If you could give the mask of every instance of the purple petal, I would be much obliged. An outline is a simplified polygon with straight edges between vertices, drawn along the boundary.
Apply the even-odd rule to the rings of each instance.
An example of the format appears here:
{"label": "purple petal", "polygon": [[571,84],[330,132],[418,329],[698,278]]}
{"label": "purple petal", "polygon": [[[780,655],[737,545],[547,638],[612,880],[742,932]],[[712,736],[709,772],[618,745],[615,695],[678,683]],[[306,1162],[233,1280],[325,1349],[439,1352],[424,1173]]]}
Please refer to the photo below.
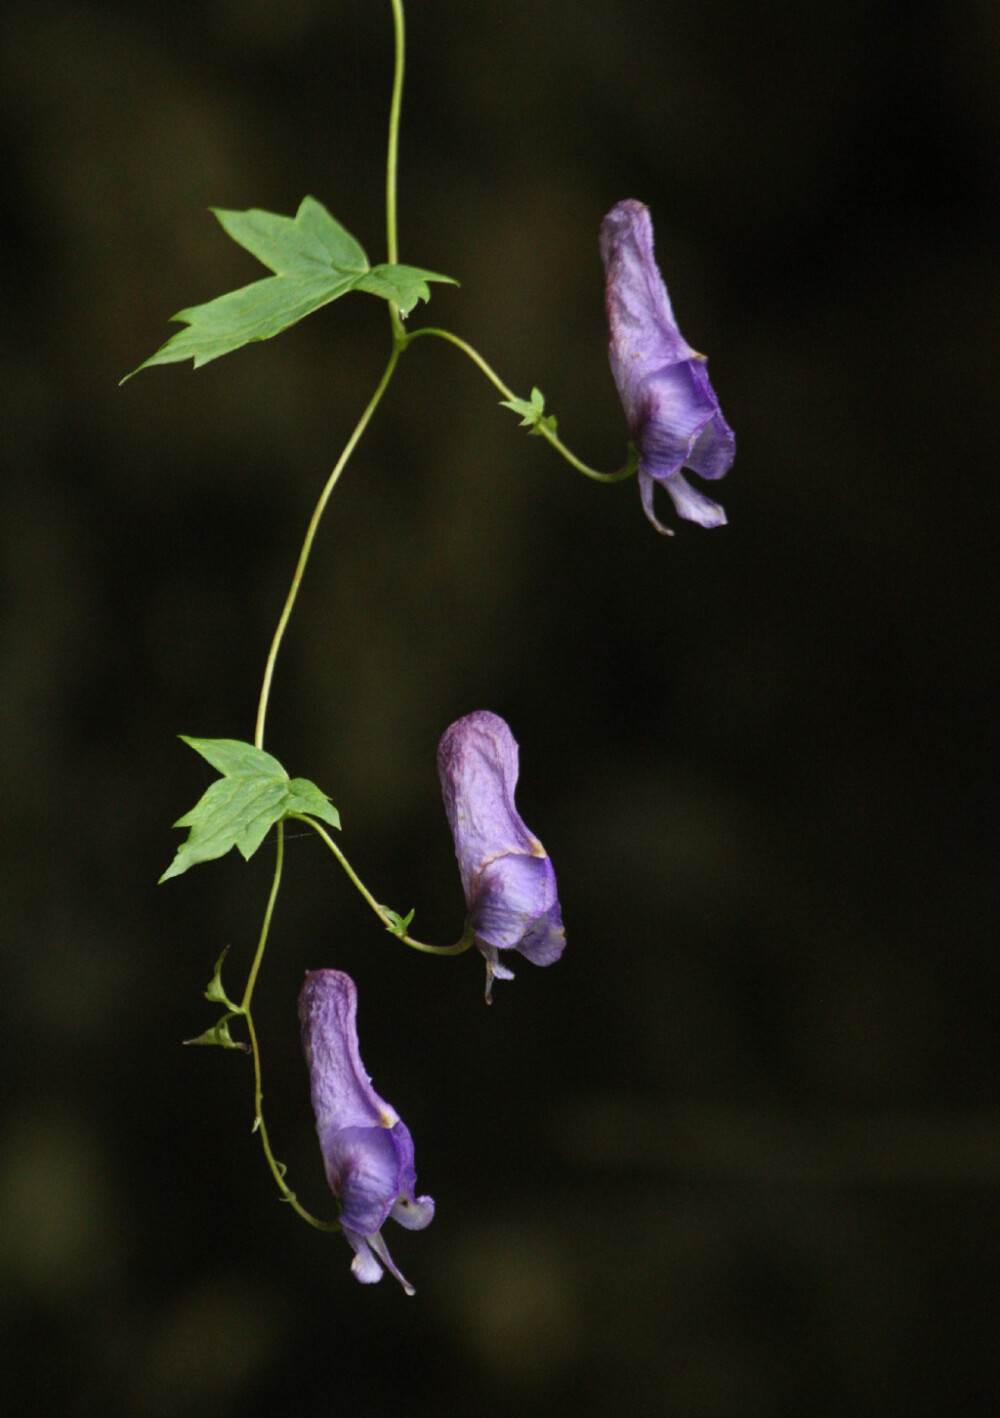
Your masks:
{"label": "purple petal", "polygon": [[370,1127],[345,1129],[320,1137],[329,1184],[342,1203],[341,1222],[344,1227],[364,1235],[371,1234],[380,1229],[388,1217],[395,1202],[399,1183],[399,1156],[394,1131]]}
{"label": "purple petal", "polygon": [[[380,1233],[376,1233],[368,1238],[368,1245],[386,1268],[402,1286],[407,1295],[411,1296],[415,1294],[415,1289],[406,1279],[395,1265]],[[360,1261],[360,1252],[352,1266]]]}
{"label": "purple petal", "polygon": [[434,1200],[428,1196],[416,1198],[401,1195],[390,1210],[390,1217],[406,1229],[417,1230],[425,1228],[433,1218],[435,1210]]}
{"label": "purple petal", "polygon": [[[475,892],[477,936],[498,949],[518,949],[537,964],[548,964],[557,959],[563,948],[561,918],[553,869],[549,858],[506,853],[489,864],[478,879]],[[536,958],[545,951],[539,945],[532,952],[525,948],[526,937],[530,935],[534,943],[539,933],[537,927],[547,933],[550,927],[560,935],[547,959]]]}
{"label": "purple petal", "polygon": [[361,1283],[369,1284],[379,1282],[383,1273],[383,1267],[376,1258],[367,1240],[344,1227],[344,1234],[356,1252],[351,1268],[352,1272]]}
{"label": "purple petal", "polygon": [[511,969],[501,963],[495,947],[481,940],[477,940],[477,944],[486,962],[486,975],[485,998],[486,1003],[490,1004],[492,1000],[492,988],[494,980],[510,981],[515,978],[514,973]]}
{"label": "purple petal", "polygon": [[[708,528],[726,524],[726,514],[721,506],[691,486],[681,474],[677,473],[663,482],[679,515],[688,520],[695,521]],[[666,535],[674,535],[673,529],[659,522],[654,512],[654,491],[657,483],[640,469],[639,474],[640,495],[644,511],[657,530]]]}
{"label": "purple petal", "polygon": [[360,1059],[356,1026],[357,992],[353,981],[343,972],[332,970],[308,972],[299,1000],[299,1012],[303,1035],[303,1044],[310,1073],[312,1101],[319,1131],[372,1126],[393,1127],[399,1116],[374,1090]]}
{"label": "purple petal", "polygon": [[664,485],[672,500],[679,515],[688,520],[694,521],[705,527],[709,528],[726,524],[726,516],[723,508],[691,485],[681,474],[677,473],[671,478],[664,480]]}
{"label": "purple petal", "polygon": [[637,201],[629,200],[619,203],[603,220],[598,242],[606,274],[605,302],[610,334],[610,357],[617,384],[641,380],[657,367],[696,357],[696,352],[684,341],[674,318],[669,296],[655,261],[652,222],[647,208]]}
{"label": "purple petal", "polygon": [[462,882],[467,898],[485,863],[504,852],[534,853],[542,850],[514,807],[513,797],[518,775],[518,749],[510,729],[502,718],[488,711],[477,711],[451,725],[442,737],[438,751],[438,765],[447,816],[454,838]]}

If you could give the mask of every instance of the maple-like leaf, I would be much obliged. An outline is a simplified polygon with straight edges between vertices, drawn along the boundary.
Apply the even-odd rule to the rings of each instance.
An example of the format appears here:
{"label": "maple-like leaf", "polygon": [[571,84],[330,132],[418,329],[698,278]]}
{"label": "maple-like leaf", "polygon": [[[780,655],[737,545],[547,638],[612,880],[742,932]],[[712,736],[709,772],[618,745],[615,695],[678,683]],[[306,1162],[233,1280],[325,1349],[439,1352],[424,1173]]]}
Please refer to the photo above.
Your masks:
{"label": "maple-like leaf", "polygon": [[248,343],[270,338],[351,290],[363,290],[394,303],[405,318],[419,301],[430,299],[429,281],[457,284],[453,278],[416,267],[393,263],[371,267],[360,243],[314,198],[306,196],[293,218],[257,209],[242,211],[211,209],[228,235],[275,273],[203,304],[181,310],[171,319],[186,325],[132,372],[155,365],[192,359],[195,369]]}

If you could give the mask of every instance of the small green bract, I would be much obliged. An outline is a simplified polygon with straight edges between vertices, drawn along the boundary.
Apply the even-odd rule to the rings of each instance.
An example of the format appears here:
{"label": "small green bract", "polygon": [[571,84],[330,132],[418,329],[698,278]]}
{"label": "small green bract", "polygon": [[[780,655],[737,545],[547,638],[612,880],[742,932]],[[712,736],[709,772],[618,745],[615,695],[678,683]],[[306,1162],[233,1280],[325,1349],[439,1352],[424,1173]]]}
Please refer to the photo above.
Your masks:
{"label": "small green bract", "polygon": [[553,434],[557,432],[557,421],[555,417],[544,413],[545,401],[544,394],[536,387],[532,388],[530,401],[517,398],[500,401],[502,406],[511,410],[521,418],[521,427],[527,427],[532,434],[538,434],[543,427]]}

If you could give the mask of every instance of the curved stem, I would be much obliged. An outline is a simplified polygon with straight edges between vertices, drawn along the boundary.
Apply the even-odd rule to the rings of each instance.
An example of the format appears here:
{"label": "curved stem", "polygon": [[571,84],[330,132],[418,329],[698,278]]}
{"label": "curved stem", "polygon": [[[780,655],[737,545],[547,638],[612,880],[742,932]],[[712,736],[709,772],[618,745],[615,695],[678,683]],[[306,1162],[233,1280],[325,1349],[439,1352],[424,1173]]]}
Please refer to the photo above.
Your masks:
{"label": "curved stem", "polygon": [[468,356],[506,399],[512,400],[516,397],[514,393],[473,346],[452,332],[439,327],[422,327],[409,332],[406,337],[407,344],[422,336],[429,335],[442,339],[452,344]]}
{"label": "curved stem", "polygon": [[466,952],[474,944],[474,933],[467,924],[462,936],[453,946],[438,946],[421,942],[398,930],[390,914],[373,896],[350,865],[344,854],[320,823],[308,815],[291,813],[289,817],[306,823],[314,829],[327,845],[355,886],[386,928],[406,945],[420,952],[442,956],[453,956]]}
{"label": "curved stem", "polygon": [[273,638],[267,660],[258,707],[254,743],[257,748],[263,748],[264,728],[267,708],[276,660],[288,621],[291,615],[319,524],[328,501],[340,476],[380,401],[391,378],[403,347],[397,343],[394,347],[382,376],[370,400],[353,431],[325,485],[311,517],[289,591]]}
{"label": "curved stem", "polygon": [[[265,950],[282,877],[284,853],[284,838],[283,823],[278,821],[276,835],[276,857],[274,874],[257,946],[245,987],[239,1010],[248,1017],[253,994]],[[258,1103],[259,1101],[259,1079],[258,1081]]]}
{"label": "curved stem", "polygon": [[264,1153],[270,1170],[285,1200],[301,1218],[318,1230],[331,1233],[339,1232],[341,1228],[339,1221],[324,1221],[310,1213],[298,1200],[297,1196],[288,1186],[284,1178],[284,1167],[274,1156],[259,1103],[260,1091],[259,1050],[254,1028],[249,1015],[246,1015],[247,1023],[255,1065],[255,1071],[258,1099],[254,1130],[259,1133]]}
{"label": "curved stem", "polygon": [[340,1230],[340,1223],[322,1221],[303,1207],[285,1180],[285,1167],[274,1157],[262,1111],[262,1070],[260,1049],[250,1007],[253,993],[265,949],[282,876],[284,848],[283,824],[279,822],[277,826],[276,860],[273,881],[255,954],[239,1010],[246,1021],[254,1067],[254,1131],[259,1133],[266,1160],[284,1200],[288,1202],[300,1217],[319,1230],[335,1232]]}
{"label": "curved stem", "polygon": [[[399,134],[405,61],[405,26],[402,0],[392,0],[395,57],[394,76],[391,102],[386,170],[386,215],[387,259],[390,264],[398,263],[397,187]],[[405,337],[398,307],[390,301],[389,310],[395,344],[399,344]]]}
{"label": "curved stem", "polygon": [[[544,422],[540,422],[531,431],[540,434],[574,468],[592,480],[604,483],[612,483],[624,480],[636,472],[638,464],[637,454],[634,449],[630,451],[629,459],[622,468],[611,473],[603,473],[588,466],[573,454]],[[423,327],[410,332],[404,337],[403,348],[420,336],[431,335],[451,343],[469,357],[507,400],[514,400],[516,396],[475,348],[451,331],[436,327]]]}

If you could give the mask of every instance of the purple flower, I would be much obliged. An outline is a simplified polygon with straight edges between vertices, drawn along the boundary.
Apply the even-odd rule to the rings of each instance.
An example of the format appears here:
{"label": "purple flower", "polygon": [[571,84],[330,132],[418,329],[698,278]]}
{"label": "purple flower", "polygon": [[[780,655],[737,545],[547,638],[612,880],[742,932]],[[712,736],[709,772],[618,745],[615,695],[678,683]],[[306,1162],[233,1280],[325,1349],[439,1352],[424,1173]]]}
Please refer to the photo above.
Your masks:
{"label": "purple flower", "polygon": [[689,483],[680,470],[685,467],[712,481],[725,476],[735,457],[735,438],[721,412],[707,373],[705,358],[688,346],[677,328],[666,288],[654,258],[652,222],[647,208],[636,200],[626,200],[614,207],[601,224],[600,247],[606,278],[605,301],[609,330],[609,358],[614,378],[639,455],[638,478],[645,513],[659,531],[672,534],[654,515],[654,483],[665,486],[679,515],[709,528],[726,523],[724,509]]}
{"label": "purple flower", "polygon": [[355,983],[344,973],[330,969],[308,972],[298,1003],[303,1045],[310,1074],[312,1102],[328,1181],[341,1206],[341,1229],[356,1253],[351,1268],[362,1283],[378,1282],[384,1265],[410,1295],[415,1292],[391,1260],[380,1230],[389,1216],[410,1230],[426,1227],[434,1215],[434,1200],[428,1196],[415,1198],[414,1148],[410,1132],[392,1108],[374,1090],[360,1059],[356,1026],[357,994]]}
{"label": "purple flower", "polygon": [[452,832],[471,926],[487,965],[486,999],[489,1003],[493,979],[513,979],[512,971],[500,962],[499,951],[516,950],[538,966],[553,963],[563,953],[565,938],[553,867],[541,843],[530,833],[515,808],[513,798],[518,776],[518,747],[505,720],[488,711],[477,711],[453,723],[442,737],[438,751],[438,766],[446,812]]}

